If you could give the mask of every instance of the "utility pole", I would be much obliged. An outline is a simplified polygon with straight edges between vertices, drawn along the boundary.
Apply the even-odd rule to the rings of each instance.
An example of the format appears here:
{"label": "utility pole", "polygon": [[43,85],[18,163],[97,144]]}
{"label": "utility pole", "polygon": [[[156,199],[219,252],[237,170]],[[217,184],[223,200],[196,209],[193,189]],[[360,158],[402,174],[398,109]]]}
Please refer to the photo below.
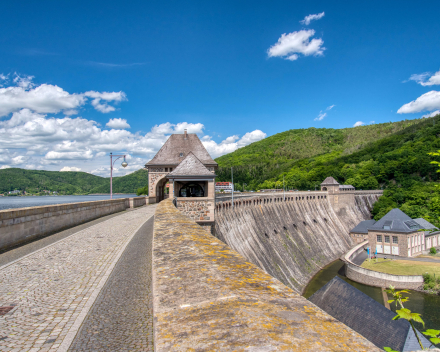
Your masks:
{"label": "utility pole", "polygon": [[231,181],[232,185],[232,210],[234,207],[234,190],[233,175],[233,169],[231,166],[231,177],[232,183]]}
{"label": "utility pole", "polygon": [[285,189],[284,178],[284,174],[283,176],[283,201],[285,201]]}

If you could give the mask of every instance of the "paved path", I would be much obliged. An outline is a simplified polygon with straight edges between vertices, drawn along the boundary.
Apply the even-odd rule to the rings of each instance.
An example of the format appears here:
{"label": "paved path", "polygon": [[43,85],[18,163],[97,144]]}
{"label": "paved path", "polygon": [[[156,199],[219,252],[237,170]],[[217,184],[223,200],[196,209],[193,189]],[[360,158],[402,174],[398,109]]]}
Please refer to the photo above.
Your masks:
{"label": "paved path", "polygon": [[0,351],[47,351],[52,350],[67,351],[86,316],[127,245],[141,226],[154,214],[155,206],[151,205],[127,212],[73,234],[51,245],[22,258],[0,267],[0,306],[15,306],[5,315],[0,317]]}
{"label": "paved path", "polygon": [[410,257],[401,257],[388,254],[389,255],[382,254],[378,254],[377,256],[378,258],[382,258],[387,257],[387,259],[394,260],[405,260],[409,261],[428,262],[433,262],[439,264],[440,264],[440,258],[436,259],[432,258],[428,258]]}
{"label": "paved path", "polygon": [[153,351],[153,315],[152,288],[151,284],[152,280],[152,242],[154,221],[152,217],[142,227],[128,245],[89,313],[69,350],[70,351]]}

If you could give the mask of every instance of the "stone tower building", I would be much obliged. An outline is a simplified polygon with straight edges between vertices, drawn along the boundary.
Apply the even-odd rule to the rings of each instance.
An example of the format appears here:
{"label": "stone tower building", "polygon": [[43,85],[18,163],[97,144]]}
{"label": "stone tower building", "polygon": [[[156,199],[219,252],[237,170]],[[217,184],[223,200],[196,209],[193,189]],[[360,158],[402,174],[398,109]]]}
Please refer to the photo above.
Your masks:
{"label": "stone tower building", "polygon": [[211,157],[196,134],[188,134],[186,130],[183,134],[172,134],[155,156],[145,166],[149,173],[149,202],[150,204],[159,202],[165,198],[165,185],[169,182],[169,196],[174,199],[177,207],[184,213],[201,225],[206,226],[211,228],[214,223],[215,193],[215,171],[218,165]]}
{"label": "stone tower building", "polygon": [[355,188],[351,185],[341,185],[332,177],[327,177],[321,184],[321,191],[327,191],[329,200],[334,210],[340,215],[344,215],[351,206],[352,208],[355,204]]}

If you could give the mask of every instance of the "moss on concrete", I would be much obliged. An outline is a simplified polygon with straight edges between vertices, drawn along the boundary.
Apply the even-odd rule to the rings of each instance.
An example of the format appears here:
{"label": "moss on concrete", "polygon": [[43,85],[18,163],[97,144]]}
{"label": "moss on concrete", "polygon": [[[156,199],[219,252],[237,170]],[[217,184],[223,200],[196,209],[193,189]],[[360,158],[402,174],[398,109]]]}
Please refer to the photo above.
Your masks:
{"label": "moss on concrete", "polygon": [[162,351],[253,351],[380,351],[375,346],[358,334],[333,318],[280,282],[246,260],[181,213],[173,205],[169,199],[160,203],[157,208],[155,218],[153,248],[153,277],[155,333],[155,351]]}

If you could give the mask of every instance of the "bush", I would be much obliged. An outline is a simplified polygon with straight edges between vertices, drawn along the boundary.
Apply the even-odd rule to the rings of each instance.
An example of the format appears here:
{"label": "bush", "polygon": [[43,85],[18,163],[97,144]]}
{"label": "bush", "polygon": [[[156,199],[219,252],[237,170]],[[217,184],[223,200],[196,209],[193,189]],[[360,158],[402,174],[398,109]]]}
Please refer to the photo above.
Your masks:
{"label": "bush", "polygon": [[138,188],[136,194],[138,195],[136,196],[144,195],[148,195],[148,186],[144,186],[146,187]]}
{"label": "bush", "polygon": [[423,289],[426,290],[432,290],[434,289],[436,285],[435,281],[431,281],[429,283],[425,283],[423,286]]}
{"label": "bush", "polygon": [[430,249],[430,254],[436,255],[435,254],[437,253],[436,248],[432,247]]}

